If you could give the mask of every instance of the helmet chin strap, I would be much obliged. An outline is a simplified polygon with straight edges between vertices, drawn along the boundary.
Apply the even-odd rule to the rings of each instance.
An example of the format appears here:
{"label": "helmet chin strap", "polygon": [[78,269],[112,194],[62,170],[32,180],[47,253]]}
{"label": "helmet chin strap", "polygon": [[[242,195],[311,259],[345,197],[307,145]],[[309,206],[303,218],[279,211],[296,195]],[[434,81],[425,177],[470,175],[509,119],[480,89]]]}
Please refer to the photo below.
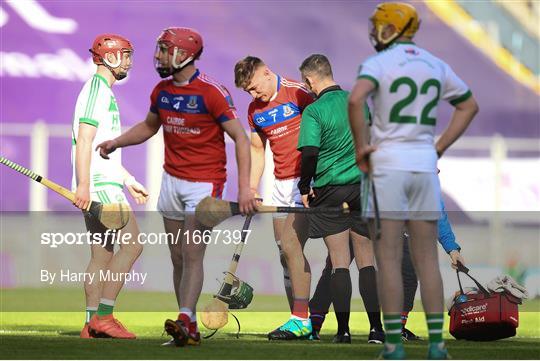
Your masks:
{"label": "helmet chin strap", "polygon": [[120,66],[122,60],[120,51],[117,51],[116,58],[117,59],[116,63],[112,63],[107,60],[108,59],[102,58],[102,59],[104,63],[105,64],[112,68],[116,68]]}
{"label": "helmet chin strap", "polygon": [[122,60],[120,51],[117,51],[117,57],[116,55],[117,60],[115,64],[110,62],[106,59],[102,57],[101,58],[103,62],[103,64],[112,74],[115,79],[119,81],[127,77],[127,73],[116,73],[114,70],[118,68],[121,64]]}
{"label": "helmet chin strap", "polygon": [[179,54],[179,50],[178,47],[175,47],[172,58],[172,65],[170,69],[169,75],[172,75],[179,72],[184,69],[186,65],[193,61],[194,57],[194,56],[189,57],[182,62],[178,64],[176,61],[177,55]]}
{"label": "helmet chin strap", "polygon": [[[107,64],[106,63],[102,64],[108,69],[116,80],[121,80],[127,77],[127,73],[117,73],[115,72],[115,68],[113,68]],[[116,68],[118,68],[117,66]]]}
{"label": "helmet chin strap", "polygon": [[194,57],[193,56],[189,57],[185,60],[179,64],[176,63],[176,58],[178,54],[178,49],[176,46],[173,53],[172,65],[175,70],[178,69],[178,71],[183,69],[188,63],[192,61]]}
{"label": "helmet chin strap", "polygon": [[379,27],[377,35],[378,39],[380,39],[380,43],[381,43],[386,46],[390,45],[396,39],[401,35],[399,33],[395,33],[387,39],[382,40],[384,39],[382,39],[383,26]]}
{"label": "helmet chin strap", "polygon": [[178,47],[175,47],[172,57],[172,63],[170,67],[169,68],[161,67],[156,67],[156,69],[159,74],[161,78],[166,78],[174,74],[179,72],[184,69],[187,65],[193,61],[194,57],[194,56],[189,57],[182,62],[177,64],[176,60],[178,53],[179,55],[179,51]]}
{"label": "helmet chin strap", "polygon": [[377,30],[377,44],[374,45],[375,49],[379,52],[386,49],[387,48],[391,45],[400,37],[404,34],[411,25],[413,19],[411,18],[403,29],[398,33],[394,33],[392,36],[385,40],[382,40],[382,36],[383,28],[381,25]]}

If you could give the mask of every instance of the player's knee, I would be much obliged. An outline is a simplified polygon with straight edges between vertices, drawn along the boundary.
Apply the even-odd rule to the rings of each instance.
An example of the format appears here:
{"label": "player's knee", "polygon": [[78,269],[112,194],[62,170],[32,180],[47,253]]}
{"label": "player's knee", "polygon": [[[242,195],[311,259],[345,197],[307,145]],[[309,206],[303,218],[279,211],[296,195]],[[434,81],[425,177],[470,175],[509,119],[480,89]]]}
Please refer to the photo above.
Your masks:
{"label": "player's knee", "polygon": [[138,258],[142,253],[144,246],[141,244],[139,244],[137,243],[134,248],[134,255],[135,253]]}
{"label": "player's knee", "polygon": [[181,250],[179,249],[177,250],[171,250],[170,255],[171,261],[173,265],[173,267],[177,268],[178,267],[182,267],[183,256]]}
{"label": "player's knee", "polygon": [[126,245],[125,244],[123,248],[126,253],[127,253],[133,258],[138,258],[141,254],[143,250],[143,245],[137,242],[136,242]]}
{"label": "player's knee", "polygon": [[281,246],[281,250],[280,254],[281,258],[290,259],[294,258],[295,257],[302,257],[302,250],[299,243],[294,241],[288,241],[286,242],[282,242]]}
{"label": "player's knee", "polygon": [[360,235],[359,235],[355,238],[354,242],[359,249],[363,252],[373,252],[373,242],[368,238],[364,236]]}
{"label": "player's knee", "polygon": [[186,250],[182,252],[182,262],[187,265],[193,265],[197,264],[202,263],[203,259],[204,253],[197,250]]}
{"label": "player's knee", "polygon": [[114,254],[113,252],[92,252],[90,261],[89,266],[89,267],[101,269],[105,269],[111,260]]}

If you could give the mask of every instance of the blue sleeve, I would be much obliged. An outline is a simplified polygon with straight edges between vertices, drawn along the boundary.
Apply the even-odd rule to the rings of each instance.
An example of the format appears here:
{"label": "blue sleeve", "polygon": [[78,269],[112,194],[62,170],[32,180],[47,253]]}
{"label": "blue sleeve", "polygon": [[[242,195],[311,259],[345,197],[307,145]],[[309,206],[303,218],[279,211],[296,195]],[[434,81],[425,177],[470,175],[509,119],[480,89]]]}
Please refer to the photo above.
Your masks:
{"label": "blue sleeve", "polygon": [[449,222],[447,213],[446,213],[443,200],[441,200],[442,215],[438,222],[438,240],[441,245],[447,253],[449,253],[454,250],[459,250],[462,248],[455,242],[456,238]]}

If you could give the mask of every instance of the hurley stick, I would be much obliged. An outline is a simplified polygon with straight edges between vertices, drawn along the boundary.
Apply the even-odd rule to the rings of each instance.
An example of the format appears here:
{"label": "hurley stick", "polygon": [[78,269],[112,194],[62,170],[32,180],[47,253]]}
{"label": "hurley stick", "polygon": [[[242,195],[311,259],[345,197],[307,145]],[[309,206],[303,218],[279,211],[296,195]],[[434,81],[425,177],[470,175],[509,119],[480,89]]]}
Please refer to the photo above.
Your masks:
{"label": "hurley stick", "polygon": [[[223,221],[230,217],[240,214],[240,212],[238,203],[218,199],[211,197],[206,197],[197,205],[195,213],[197,220],[204,225],[208,227],[214,227]],[[349,207],[345,202],[342,207],[325,208],[321,207],[314,208],[273,206],[261,205],[257,206],[257,213],[300,213],[304,214],[321,213],[341,213],[345,214],[349,213]]]}
{"label": "hurley stick", "polygon": [[[88,207],[85,211],[89,213],[100,221],[106,228],[114,230],[123,228],[129,222],[130,208],[127,204],[117,203],[104,204],[95,201],[91,201]],[[22,174],[54,191],[74,203],[75,199],[75,194],[69,190],[54,182],[37,174],[30,170],[18,164],[0,156],[0,163]]]}

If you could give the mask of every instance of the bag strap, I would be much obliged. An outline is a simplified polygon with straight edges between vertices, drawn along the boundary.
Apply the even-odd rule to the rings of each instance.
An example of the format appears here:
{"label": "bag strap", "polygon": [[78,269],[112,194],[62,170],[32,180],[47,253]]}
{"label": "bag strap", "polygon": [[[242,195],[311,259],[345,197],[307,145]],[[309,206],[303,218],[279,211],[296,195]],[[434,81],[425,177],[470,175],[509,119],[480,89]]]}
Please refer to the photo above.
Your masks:
{"label": "bag strap", "polygon": [[465,294],[463,290],[460,278],[460,272],[461,272],[467,275],[476,285],[479,289],[485,296],[489,296],[490,294],[476,279],[469,274],[469,269],[463,265],[460,261],[457,261],[457,265],[456,274],[457,274],[458,282],[461,294]]}

